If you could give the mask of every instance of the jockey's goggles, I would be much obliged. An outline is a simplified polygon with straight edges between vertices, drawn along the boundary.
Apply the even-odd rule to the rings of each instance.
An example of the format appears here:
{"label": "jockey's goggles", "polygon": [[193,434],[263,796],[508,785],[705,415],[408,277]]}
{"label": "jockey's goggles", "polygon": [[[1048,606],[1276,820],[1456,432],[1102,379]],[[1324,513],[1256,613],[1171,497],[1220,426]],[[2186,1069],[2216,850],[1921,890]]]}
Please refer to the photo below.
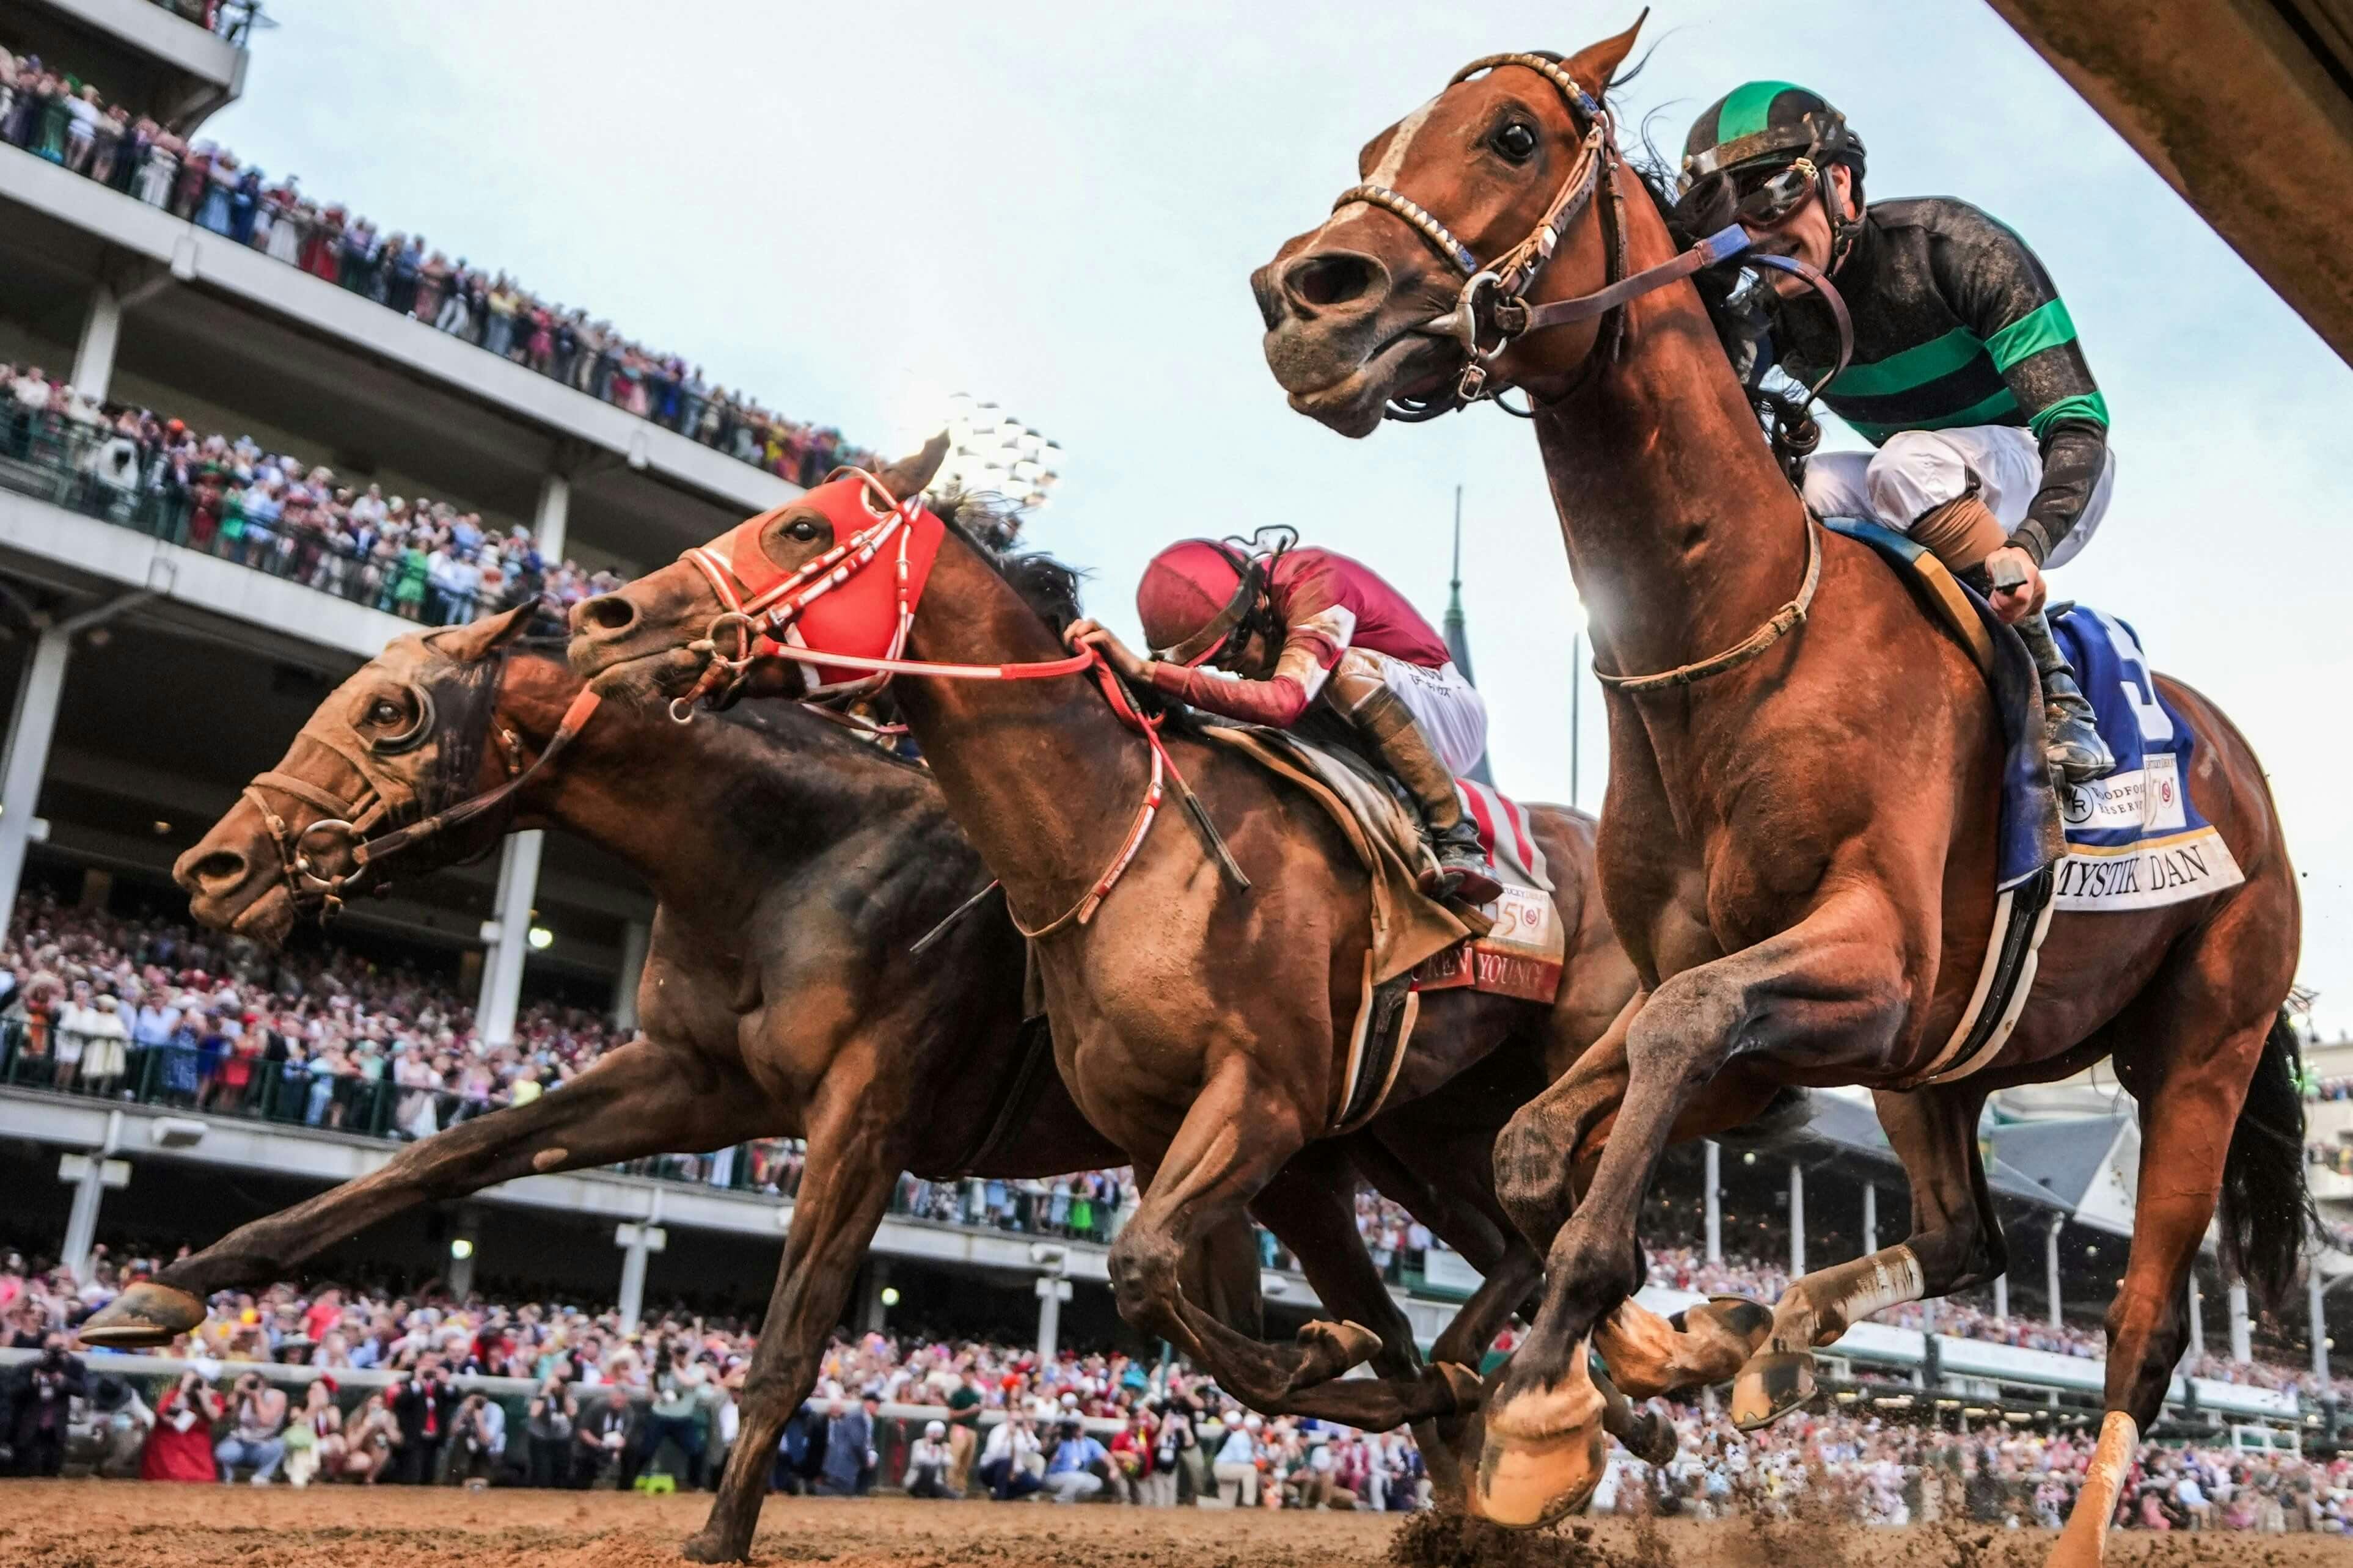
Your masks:
{"label": "jockey's goggles", "polygon": [[1771,229],[1787,221],[1819,192],[1820,174],[1812,160],[1801,157],[1788,165],[1759,171],[1727,171],[1704,176],[1688,185],[1678,205],[1683,220],[1695,233],[1713,233],[1736,222],[1751,229]]}

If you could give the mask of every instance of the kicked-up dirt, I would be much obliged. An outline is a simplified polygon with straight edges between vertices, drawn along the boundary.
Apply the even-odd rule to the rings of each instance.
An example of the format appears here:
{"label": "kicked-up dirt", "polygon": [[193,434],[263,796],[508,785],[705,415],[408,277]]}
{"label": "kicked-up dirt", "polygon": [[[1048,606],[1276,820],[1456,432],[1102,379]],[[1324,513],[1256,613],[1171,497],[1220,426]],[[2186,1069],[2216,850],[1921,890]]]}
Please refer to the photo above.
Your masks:
{"label": "kicked-up dirt", "polygon": [[[831,1563],[838,1568],[2039,1568],[2054,1538],[2045,1532],[1942,1528],[1874,1530],[1816,1521],[1599,1520],[1526,1536],[1423,1515],[1137,1508],[1119,1506],[778,1498],[769,1500],[753,1555],[762,1564]],[[678,1564],[677,1545],[703,1521],[706,1496],[314,1486],[307,1489],[69,1480],[0,1482],[0,1563],[8,1568],[638,1568]],[[2111,1540],[2109,1568],[2340,1568],[2353,1561],[2353,1543],[2332,1537],[2118,1532]]]}

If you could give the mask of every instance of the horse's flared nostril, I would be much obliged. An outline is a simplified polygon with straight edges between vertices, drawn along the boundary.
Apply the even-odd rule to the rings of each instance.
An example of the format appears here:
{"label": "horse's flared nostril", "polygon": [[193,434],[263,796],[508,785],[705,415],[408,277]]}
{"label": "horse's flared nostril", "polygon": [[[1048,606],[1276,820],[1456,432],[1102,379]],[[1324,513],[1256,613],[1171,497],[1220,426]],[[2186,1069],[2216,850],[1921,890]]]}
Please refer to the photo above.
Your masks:
{"label": "horse's flared nostril", "polygon": [[249,868],[247,858],[237,851],[224,848],[213,850],[183,862],[176,871],[176,879],[191,893],[219,898],[233,892],[244,883]]}
{"label": "horse's flared nostril", "polygon": [[1334,250],[1313,253],[1295,259],[1283,271],[1282,284],[1285,295],[1304,312],[1378,302],[1386,293],[1387,269],[1374,258],[1353,251]]}
{"label": "horse's flared nostril", "polygon": [[583,601],[573,609],[573,628],[575,633],[607,638],[626,634],[634,626],[637,619],[636,606],[626,597],[617,594],[607,594]]}

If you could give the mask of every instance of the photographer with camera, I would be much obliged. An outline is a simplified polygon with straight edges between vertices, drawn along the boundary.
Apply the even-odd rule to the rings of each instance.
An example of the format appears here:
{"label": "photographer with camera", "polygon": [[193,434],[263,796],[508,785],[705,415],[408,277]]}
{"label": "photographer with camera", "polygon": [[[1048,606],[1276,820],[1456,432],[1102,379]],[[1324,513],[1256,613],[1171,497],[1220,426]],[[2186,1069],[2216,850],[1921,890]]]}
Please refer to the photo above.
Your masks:
{"label": "photographer with camera", "polygon": [[654,1390],[641,1443],[645,1466],[651,1467],[666,1439],[675,1445],[685,1462],[684,1484],[691,1489],[702,1489],[708,1435],[702,1419],[705,1405],[713,1402],[711,1365],[694,1359],[687,1342],[664,1338],[657,1348]]}
{"label": "photographer with camera", "polygon": [[480,1490],[494,1479],[506,1446],[506,1420],[504,1407],[482,1392],[466,1394],[453,1420],[457,1441],[448,1468],[450,1484],[463,1484],[470,1490]]}
{"label": "photographer with camera", "polygon": [[251,1468],[253,1485],[265,1487],[274,1478],[286,1455],[282,1434],[288,1412],[287,1397],[281,1390],[269,1384],[258,1372],[248,1372],[237,1378],[228,1402],[233,1418],[232,1432],[219,1442],[215,1451],[221,1482],[229,1482],[239,1466]]}
{"label": "photographer with camera", "polygon": [[58,1476],[62,1465],[72,1399],[86,1395],[85,1372],[80,1359],[68,1352],[66,1335],[52,1331],[42,1338],[40,1359],[16,1369],[0,1386],[0,1473],[48,1477]]}
{"label": "photographer with camera", "polygon": [[145,1480],[211,1482],[218,1479],[211,1427],[226,1407],[202,1371],[191,1366],[165,1391],[156,1404],[156,1420],[141,1459],[141,1478]]}
{"label": "photographer with camera", "polygon": [[396,1463],[396,1479],[403,1485],[426,1485],[436,1480],[439,1459],[451,1432],[459,1397],[438,1352],[427,1352],[419,1357],[416,1370],[394,1394],[389,1407],[400,1428],[401,1439]]}

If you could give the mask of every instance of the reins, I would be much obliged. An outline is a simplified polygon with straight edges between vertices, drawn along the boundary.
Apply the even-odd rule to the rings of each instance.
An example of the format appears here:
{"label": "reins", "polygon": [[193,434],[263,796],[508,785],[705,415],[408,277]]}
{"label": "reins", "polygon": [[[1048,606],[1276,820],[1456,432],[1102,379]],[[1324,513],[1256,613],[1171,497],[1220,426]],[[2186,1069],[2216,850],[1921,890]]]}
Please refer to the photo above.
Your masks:
{"label": "reins", "polygon": [[[1620,179],[1620,155],[1610,113],[1556,60],[1535,53],[1508,53],[1480,58],[1453,74],[1449,88],[1503,66],[1521,66],[1545,78],[1564,99],[1573,125],[1584,128],[1576,162],[1543,216],[1526,237],[1487,267],[1427,207],[1389,188],[1361,184],[1342,194],[1333,210],[1353,204],[1377,205],[1405,222],[1465,278],[1454,309],[1419,330],[1460,342],[1466,363],[1448,398],[1390,401],[1384,416],[1408,422],[1423,422],[1485,400],[1520,417],[1535,416],[1501,400],[1511,384],[1495,376],[1493,363],[1520,339],[1536,331],[1598,320],[1603,323],[1572,384],[1578,386],[1624,350],[1626,309],[1632,301],[1735,258],[1799,277],[1816,291],[1834,317],[1840,345],[1835,363],[1806,390],[1807,405],[1846,367],[1854,348],[1852,314],[1827,275],[1798,258],[1755,252],[1757,237],[1736,222],[1705,237],[1667,260],[1628,276],[1628,238]],[[1604,686],[1631,696],[1689,686],[1746,664],[1807,620],[1821,574],[1820,526],[1809,509],[1804,515],[1809,559],[1799,594],[1740,642],[1711,657],[1655,674],[1627,676],[1594,669]],[[1597,192],[1607,195],[1605,284],[1599,290],[1535,305],[1525,299],[1574,221],[1594,204]]]}
{"label": "reins", "polygon": [[[520,743],[506,733],[508,778],[498,785],[417,820],[369,838],[362,835],[394,810],[370,767],[342,746],[314,732],[309,738],[344,759],[367,786],[357,801],[348,804],[305,780],[273,770],[258,774],[241,793],[259,811],[278,849],[283,880],[298,901],[311,894],[329,918],[340,911],[345,894],[382,859],[413,845],[481,816],[505,804],[568,748],[602,703],[600,694],[586,687],[573,699],[547,745],[528,765],[517,765]],[[325,874],[305,847],[314,836],[339,834],[347,841],[351,869]],[[262,789],[274,789],[331,814],[295,831],[270,805]],[[412,749],[429,734],[435,721],[433,706],[419,688],[421,718],[397,749]]]}
{"label": "reins", "polygon": [[[798,665],[867,671],[868,679],[817,689],[827,697],[874,693],[898,675],[963,680],[1057,679],[1092,672],[1116,718],[1145,740],[1151,762],[1146,792],[1115,855],[1076,904],[1035,928],[1007,908],[1015,928],[1033,942],[1072,925],[1086,925],[1138,853],[1172,784],[1220,871],[1238,891],[1249,891],[1250,882],[1168,752],[1160,730],[1166,715],[1145,715],[1100,649],[1090,648],[1064,658],[990,665],[939,663],[900,658],[913,621],[916,595],[910,580],[908,542],[920,505],[919,499],[902,500],[871,472],[849,469],[882,505],[877,523],[767,586],[747,594],[731,562],[709,545],[684,552],[727,606],[690,649],[708,661],[691,690],[670,704],[673,721],[689,722],[696,706],[721,706],[732,698],[763,651]],[[895,622],[887,656],[864,656],[811,648],[792,637],[793,626],[808,605],[872,563],[894,535],[897,541]],[[980,904],[985,888],[918,941],[916,952],[931,946],[946,928]],[[853,728],[859,722],[815,700],[803,706]],[[722,635],[733,632],[736,640],[733,658],[719,653]]]}

